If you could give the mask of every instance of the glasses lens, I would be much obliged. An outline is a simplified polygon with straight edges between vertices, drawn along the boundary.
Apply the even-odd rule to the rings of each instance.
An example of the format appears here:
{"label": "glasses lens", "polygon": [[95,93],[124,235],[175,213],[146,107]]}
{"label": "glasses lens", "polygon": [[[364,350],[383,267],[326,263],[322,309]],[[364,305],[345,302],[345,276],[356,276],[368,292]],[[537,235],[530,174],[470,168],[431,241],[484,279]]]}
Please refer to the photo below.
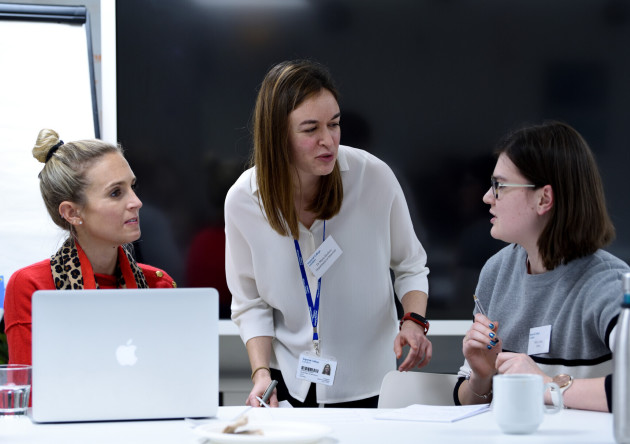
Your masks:
{"label": "glasses lens", "polygon": [[498,200],[498,184],[497,180],[493,177],[491,177],[491,187],[494,195]]}

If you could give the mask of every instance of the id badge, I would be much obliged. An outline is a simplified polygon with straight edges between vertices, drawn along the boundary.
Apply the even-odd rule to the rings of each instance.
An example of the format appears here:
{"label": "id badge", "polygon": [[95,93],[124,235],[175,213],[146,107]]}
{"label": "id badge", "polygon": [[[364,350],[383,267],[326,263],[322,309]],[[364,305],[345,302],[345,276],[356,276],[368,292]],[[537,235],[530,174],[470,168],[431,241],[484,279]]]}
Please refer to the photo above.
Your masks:
{"label": "id badge", "polygon": [[549,353],[550,345],[551,333],[552,325],[543,326],[532,328],[530,328],[528,347],[527,355],[531,355]]}
{"label": "id badge", "polygon": [[306,264],[313,275],[318,279],[322,277],[325,273],[341,255],[342,251],[331,235],[329,236],[311,256],[307,259]]}
{"label": "id badge", "polygon": [[329,386],[333,386],[337,363],[336,359],[331,357],[321,357],[309,352],[303,352],[300,356],[297,367],[296,378],[306,380],[311,382],[324,384]]}

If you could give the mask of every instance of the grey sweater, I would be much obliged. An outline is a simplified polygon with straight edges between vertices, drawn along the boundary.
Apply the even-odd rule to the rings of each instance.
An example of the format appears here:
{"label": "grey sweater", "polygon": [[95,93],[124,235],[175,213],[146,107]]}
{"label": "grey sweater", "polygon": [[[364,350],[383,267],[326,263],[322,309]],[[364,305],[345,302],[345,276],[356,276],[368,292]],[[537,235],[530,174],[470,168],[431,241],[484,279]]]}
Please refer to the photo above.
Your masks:
{"label": "grey sweater", "polygon": [[[530,356],[549,377],[561,373],[568,373],[577,378],[605,376],[612,372],[611,332],[616,324],[622,296],[621,273],[630,272],[630,268],[626,263],[605,251],[600,250],[589,256],[571,261],[543,274],[531,275],[527,273],[527,252],[520,246],[509,245],[490,258],[481,271],[476,293],[489,318],[499,322],[498,335],[503,341],[503,350],[527,354],[530,328],[551,325],[550,352]],[[459,374],[464,377],[469,374],[470,369],[466,361]]]}

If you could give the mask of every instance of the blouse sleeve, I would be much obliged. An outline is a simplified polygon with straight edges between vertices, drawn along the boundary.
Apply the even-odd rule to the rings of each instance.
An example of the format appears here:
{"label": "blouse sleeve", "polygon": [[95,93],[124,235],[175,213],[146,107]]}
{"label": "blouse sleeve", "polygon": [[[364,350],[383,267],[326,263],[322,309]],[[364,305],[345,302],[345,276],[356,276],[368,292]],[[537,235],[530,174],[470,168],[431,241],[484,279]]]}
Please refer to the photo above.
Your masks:
{"label": "blouse sleeve", "polygon": [[246,204],[238,200],[244,198],[243,194],[231,190],[226,198],[225,211],[226,246],[225,259],[226,280],[232,296],[232,319],[239,328],[240,334],[244,344],[253,337],[262,336],[274,336],[273,310],[260,296],[257,285],[252,256],[251,246],[244,231],[255,233],[261,228],[255,226],[261,219],[251,217],[246,208]]}

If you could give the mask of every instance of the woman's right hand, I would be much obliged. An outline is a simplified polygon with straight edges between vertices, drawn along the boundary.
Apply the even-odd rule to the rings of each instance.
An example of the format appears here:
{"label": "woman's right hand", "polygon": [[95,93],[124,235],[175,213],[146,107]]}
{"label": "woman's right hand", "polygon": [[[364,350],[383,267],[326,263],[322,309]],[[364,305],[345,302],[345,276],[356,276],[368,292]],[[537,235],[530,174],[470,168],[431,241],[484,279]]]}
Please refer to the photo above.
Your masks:
{"label": "woman's right hand", "polygon": [[[246,346],[252,370],[251,376],[254,386],[246,401],[246,405],[257,407],[261,406],[260,402],[255,397],[262,397],[267,388],[271,382],[271,375],[269,367],[272,345],[272,338],[269,336],[258,336],[249,339],[246,343]],[[273,407],[278,407],[277,392],[275,388],[267,404]]]}
{"label": "woman's right hand", "polygon": [[[254,386],[247,399],[246,404],[255,407],[261,407],[260,401],[256,397],[262,397],[267,388],[271,382],[271,375],[266,369],[257,372],[253,380]],[[267,403],[270,407],[278,407],[277,391],[275,388]]]}
{"label": "woman's right hand", "polygon": [[463,340],[463,354],[471,368],[478,378],[489,379],[496,373],[496,369],[495,365],[497,356],[502,350],[502,342],[497,334],[498,330],[498,321],[492,321],[482,314],[478,313],[474,317],[474,322],[466,334]]}

